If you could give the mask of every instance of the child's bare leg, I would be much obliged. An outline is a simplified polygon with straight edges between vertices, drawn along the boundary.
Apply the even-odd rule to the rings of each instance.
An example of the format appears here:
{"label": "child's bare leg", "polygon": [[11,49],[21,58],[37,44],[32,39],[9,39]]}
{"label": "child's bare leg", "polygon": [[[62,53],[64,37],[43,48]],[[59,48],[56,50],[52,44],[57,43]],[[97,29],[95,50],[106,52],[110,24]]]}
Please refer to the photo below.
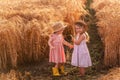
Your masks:
{"label": "child's bare leg", "polygon": [[61,63],[56,63],[55,66],[55,68],[59,68],[60,64]]}
{"label": "child's bare leg", "polygon": [[85,68],[84,67],[80,67],[80,72],[81,76],[84,76],[85,74]]}
{"label": "child's bare leg", "polygon": [[60,63],[59,66],[64,66],[64,63]]}

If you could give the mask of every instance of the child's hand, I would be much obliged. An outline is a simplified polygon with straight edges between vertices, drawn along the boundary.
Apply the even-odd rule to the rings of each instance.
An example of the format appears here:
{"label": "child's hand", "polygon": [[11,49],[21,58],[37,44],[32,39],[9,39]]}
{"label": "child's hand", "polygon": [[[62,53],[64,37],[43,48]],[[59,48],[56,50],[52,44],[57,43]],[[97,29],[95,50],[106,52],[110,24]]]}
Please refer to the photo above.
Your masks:
{"label": "child's hand", "polygon": [[50,49],[54,49],[55,47],[51,45],[50,48]]}
{"label": "child's hand", "polygon": [[72,45],[71,45],[69,46],[71,50],[74,46]]}

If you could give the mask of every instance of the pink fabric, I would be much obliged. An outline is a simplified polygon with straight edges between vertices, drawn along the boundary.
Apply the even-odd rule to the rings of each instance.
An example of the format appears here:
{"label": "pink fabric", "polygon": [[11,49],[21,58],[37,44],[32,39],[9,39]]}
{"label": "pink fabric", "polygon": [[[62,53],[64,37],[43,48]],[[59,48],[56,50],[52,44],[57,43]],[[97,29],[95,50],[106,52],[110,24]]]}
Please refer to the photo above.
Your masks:
{"label": "pink fabric", "polygon": [[[87,39],[84,39],[79,45],[74,44],[74,50],[73,51],[71,64],[74,66],[81,67],[87,67],[92,65],[92,64],[89,52],[86,44],[86,40]],[[85,38],[86,38],[86,36],[84,33],[83,36],[85,36]],[[78,35],[76,39],[80,38],[78,37]]]}
{"label": "pink fabric", "polygon": [[55,47],[52,49],[50,49],[49,58],[49,62],[58,63],[65,63],[66,62],[64,50],[63,44],[63,40],[64,40],[62,35],[58,35],[55,34],[51,35],[50,39],[51,38],[53,41],[52,45]]}

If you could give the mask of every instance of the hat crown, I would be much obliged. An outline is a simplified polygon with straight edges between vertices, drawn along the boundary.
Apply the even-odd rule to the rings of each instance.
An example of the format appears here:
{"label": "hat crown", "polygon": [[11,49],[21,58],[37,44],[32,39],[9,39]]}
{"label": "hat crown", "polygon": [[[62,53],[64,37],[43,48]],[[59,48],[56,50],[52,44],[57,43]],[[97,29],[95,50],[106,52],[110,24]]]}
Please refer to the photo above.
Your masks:
{"label": "hat crown", "polygon": [[59,22],[61,21],[54,23],[54,25],[52,27],[54,32],[56,32],[60,30],[65,28],[66,26],[62,23],[64,22]]}
{"label": "hat crown", "polygon": [[87,32],[88,29],[87,24],[83,21],[81,20],[76,21],[74,24],[76,25],[83,26]]}

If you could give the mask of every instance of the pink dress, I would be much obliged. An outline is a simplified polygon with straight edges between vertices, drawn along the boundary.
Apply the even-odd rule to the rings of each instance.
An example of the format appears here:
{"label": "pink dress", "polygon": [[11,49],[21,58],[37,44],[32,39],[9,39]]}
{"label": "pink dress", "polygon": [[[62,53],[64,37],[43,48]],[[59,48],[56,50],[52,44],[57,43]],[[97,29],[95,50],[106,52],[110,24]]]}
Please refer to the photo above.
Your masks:
{"label": "pink dress", "polygon": [[[92,66],[90,55],[87,47],[86,40],[85,38],[79,45],[74,44],[74,50],[73,51],[71,64],[74,66],[81,67],[87,67]],[[80,37],[78,36],[75,38],[77,39]],[[84,34],[82,35],[85,36],[86,39],[86,35]]]}
{"label": "pink dress", "polygon": [[53,42],[52,41],[52,45],[55,47],[52,49],[50,49],[49,58],[49,62],[58,63],[65,63],[66,62],[64,50],[63,44],[63,40],[64,40],[62,35],[52,34],[50,38],[51,38]]}

